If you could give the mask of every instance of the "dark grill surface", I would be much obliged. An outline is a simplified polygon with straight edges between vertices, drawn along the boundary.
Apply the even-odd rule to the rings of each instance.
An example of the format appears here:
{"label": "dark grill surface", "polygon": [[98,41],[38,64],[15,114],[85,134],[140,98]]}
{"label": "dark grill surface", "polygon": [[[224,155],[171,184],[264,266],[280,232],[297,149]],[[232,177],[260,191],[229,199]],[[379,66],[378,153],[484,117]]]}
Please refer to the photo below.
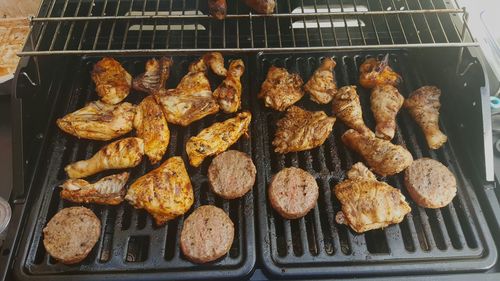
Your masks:
{"label": "dark grill surface", "polygon": [[[344,179],[346,171],[355,163],[361,160],[359,156],[345,148],[340,138],[346,128],[340,120],[336,121],[333,132],[323,146],[308,151],[283,155],[275,153],[271,143],[275,133],[277,120],[284,114],[265,108],[261,101],[254,111],[259,131],[253,135],[262,135],[262,139],[258,139],[264,149],[256,153],[265,160],[264,172],[259,175],[258,209],[260,249],[265,268],[275,276],[300,277],[325,276],[355,276],[370,274],[426,273],[444,271],[459,271],[485,269],[493,265],[497,254],[489,232],[484,229],[485,221],[470,182],[466,179],[449,142],[441,149],[434,151],[428,149],[421,131],[406,112],[399,113],[397,133],[393,142],[407,147],[415,158],[431,157],[445,164],[456,175],[459,193],[449,206],[436,210],[420,208],[411,199],[403,186],[402,174],[381,179],[402,190],[413,211],[400,224],[358,235],[346,226],[337,224],[333,218],[340,209],[340,205],[331,188]],[[267,187],[273,175],[285,167],[299,167],[311,173],[316,179],[320,188],[320,194],[317,206],[303,218],[295,220],[283,220],[268,204]],[[255,73],[257,82],[252,90],[256,95],[270,65],[285,67],[290,71],[300,73],[305,82],[321,62],[322,55],[299,55],[262,55],[257,58]],[[418,71],[418,65],[410,62],[410,57],[404,52],[391,53],[391,66],[403,76],[404,82],[399,88],[405,97],[413,90],[428,83],[424,71]],[[358,83],[358,68],[366,56],[333,54],[337,64],[335,70],[338,87]],[[369,105],[369,92],[358,86],[365,120],[368,126],[373,129],[375,124]],[[320,106],[310,101],[307,95],[297,105],[310,110],[323,110],[331,116],[331,105]],[[444,95],[454,94],[443,89]],[[441,124],[445,132],[447,125]],[[385,54],[377,54],[380,58]]]}

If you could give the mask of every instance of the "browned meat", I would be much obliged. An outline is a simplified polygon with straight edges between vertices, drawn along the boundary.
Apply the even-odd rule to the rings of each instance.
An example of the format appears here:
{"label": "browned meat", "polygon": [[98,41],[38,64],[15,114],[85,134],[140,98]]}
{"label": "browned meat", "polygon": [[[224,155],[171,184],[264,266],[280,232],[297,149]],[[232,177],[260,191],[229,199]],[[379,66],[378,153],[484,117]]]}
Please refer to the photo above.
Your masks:
{"label": "browned meat", "polygon": [[208,0],[208,7],[209,11],[212,16],[213,17],[219,20],[223,20],[226,16],[227,12],[227,5],[226,0]]}
{"label": "browned meat", "polygon": [[210,67],[213,73],[214,73],[219,76],[224,76],[224,78],[227,74],[227,70],[224,65],[224,59],[221,53],[219,52],[210,52],[205,54],[202,58],[202,59],[206,66]]}
{"label": "browned meat", "polygon": [[241,108],[241,104],[242,86],[239,78],[243,75],[245,68],[244,64],[242,60],[238,59],[239,60],[233,60],[230,64],[228,74],[224,81],[222,82],[214,92],[213,95],[218,101],[220,107],[224,112],[228,113],[232,113],[237,111]]}
{"label": "browned meat", "polygon": [[304,90],[311,95],[311,100],[319,104],[326,104],[331,101],[333,96],[337,90],[337,87],[333,71],[336,65],[335,61],[331,58],[328,57],[323,59],[321,66],[315,71],[313,75],[309,80],[304,86]]}
{"label": "browned meat", "polygon": [[276,5],[276,0],[245,0],[246,5],[253,9],[255,12],[263,14],[269,14],[273,13]]}
{"label": "browned meat", "polygon": [[90,183],[82,179],[68,179],[61,187],[60,197],[66,200],[78,203],[92,203],[108,205],[118,205],[123,201],[126,193],[125,185],[129,177],[128,171],[123,173],[107,176],[94,183]]}
{"label": "browned meat", "polygon": [[148,93],[153,93],[158,90],[164,88],[167,81],[170,75],[170,70],[173,63],[172,59],[167,57],[163,57],[159,60],[155,59],[155,58],[148,60],[145,66],[145,72],[134,78],[133,83],[133,88],[136,90]]}
{"label": "browned meat", "polygon": [[395,72],[392,69],[389,65],[389,55],[387,54],[382,61],[372,58],[367,59],[360,67],[360,76],[359,81],[361,85],[365,88],[373,88],[378,85],[380,86],[387,85],[397,86],[401,82],[402,78]]}
{"label": "browned meat", "polygon": [[370,97],[371,107],[376,123],[376,136],[383,139],[390,140],[394,137],[396,126],[396,116],[402,106],[404,101],[403,97],[396,88],[390,85],[384,85],[382,86],[377,86],[373,89]]}
{"label": "browned meat", "polygon": [[113,104],[117,104],[127,97],[130,91],[132,80],[131,75],[122,67],[120,63],[112,58],[106,57],[95,63],[91,76],[96,86],[96,92],[104,103]]}
{"label": "browned meat", "polygon": [[362,110],[360,102],[359,97],[356,91],[356,86],[343,86],[336,92],[331,91],[333,98],[332,105],[334,114],[338,118],[349,127],[363,134],[373,135],[373,133],[365,124],[363,118]]}
{"label": "browned meat", "polygon": [[264,99],[265,105],[279,111],[283,111],[298,101],[303,97],[304,93],[302,89],[303,79],[297,74],[290,74],[286,69],[273,66],[272,65],[268,71],[266,79],[263,83],[258,97]]}

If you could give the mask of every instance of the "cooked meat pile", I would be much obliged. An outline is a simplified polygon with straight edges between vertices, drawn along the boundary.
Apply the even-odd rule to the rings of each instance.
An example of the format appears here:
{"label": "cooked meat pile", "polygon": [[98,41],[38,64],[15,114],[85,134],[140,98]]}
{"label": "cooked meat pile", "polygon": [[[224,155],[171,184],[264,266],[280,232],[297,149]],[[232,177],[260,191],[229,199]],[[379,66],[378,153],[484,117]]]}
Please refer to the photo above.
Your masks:
{"label": "cooked meat pile", "polygon": [[360,67],[360,74],[359,83],[365,88],[371,89],[378,85],[382,86],[387,85],[397,86],[401,82],[402,78],[395,72],[392,69],[389,65],[389,54],[387,54],[382,61],[372,58],[366,59]]}
{"label": "cooked meat pile", "polygon": [[298,101],[303,97],[304,93],[302,89],[303,79],[297,74],[290,74],[286,69],[273,66],[271,66],[268,71],[266,79],[262,84],[258,97],[264,99],[265,105],[279,111],[283,111]]}
{"label": "cooked meat pile", "polygon": [[118,205],[123,201],[126,193],[125,185],[129,177],[129,172],[122,172],[124,173],[107,176],[94,183],[90,183],[82,179],[68,179],[61,186],[60,198],[77,203],[92,203],[108,205]]}
{"label": "cooked meat pile", "polygon": [[149,60],[148,60],[145,66],[145,72],[133,79],[133,88],[136,90],[151,94],[165,87],[166,82],[170,75],[170,69],[173,64],[173,60],[167,57],[163,57],[158,60],[154,58]]}
{"label": "cooked meat pile", "polygon": [[226,78],[218,87],[214,92],[213,95],[217,100],[221,109],[226,113],[230,113],[237,112],[241,107],[241,103],[242,87],[240,79],[246,69],[242,60],[238,59],[239,60],[234,60],[230,63]]}
{"label": "cooked meat pile", "polygon": [[54,258],[60,262],[66,264],[75,264],[85,259],[99,239],[101,228],[101,222],[91,210],[84,207],[69,207],[61,210],[52,217],[43,230],[44,237],[43,242],[46,251]]}
{"label": "cooked meat pile", "polygon": [[394,137],[396,128],[396,117],[403,104],[404,100],[403,96],[399,93],[398,89],[391,85],[383,85],[381,86],[377,85],[372,91],[370,97],[371,107],[376,123],[376,136],[386,140],[390,140]]}
{"label": "cooked meat pile", "polygon": [[142,101],[137,107],[137,112],[134,121],[134,126],[139,138],[143,139],[145,153],[148,157],[151,163],[154,164],[158,163],[162,158],[166,151],[170,140],[170,133],[166,119],[163,114],[161,107],[156,102],[153,96],[148,96],[142,100]]}
{"label": "cooked meat pile", "polygon": [[117,104],[127,97],[130,91],[132,80],[131,75],[122,67],[120,63],[112,58],[106,57],[95,63],[91,76],[96,86],[97,93],[103,102],[110,104]]}
{"label": "cooked meat pile", "polygon": [[208,8],[211,15],[216,19],[221,20],[225,18],[227,13],[227,5],[226,0],[208,0]]}
{"label": "cooked meat pile", "polygon": [[311,112],[302,109],[296,106],[293,106],[288,109],[284,118],[280,119],[277,123],[277,128],[274,139],[272,143],[275,148],[275,152],[285,154],[283,153],[308,150],[323,144],[332,131],[336,119],[333,117],[329,117],[322,111]]}
{"label": "cooked meat pile", "polygon": [[144,154],[144,143],[142,139],[133,137],[118,140],[107,145],[102,148],[93,156],[89,159],[76,162],[66,166],[65,170],[69,177],[73,179],[86,177],[105,170],[129,168],[137,166],[141,161]]}
{"label": "cooked meat pile", "polygon": [[425,208],[441,208],[446,206],[452,201],[456,194],[457,190],[457,186],[455,177],[447,167],[435,160],[427,158],[420,158],[422,159],[415,160],[409,168],[405,170],[405,185],[412,199],[419,205]]}
{"label": "cooked meat pile", "polygon": [[187,212],[193,204],[194,198],[191,182],[183,161],[181,157],[171,157],[164,162],[157,168],[144,175],[135,181],[130,187],[125,198],[132,205],[136,208],[144,209],[152,215],[157,225],[162,225],[171,220]]}
{"label": "cooked meat pile", "polygon": [[348,173],[348,178],[335,186],[333,191],[341,204],[341,211],[337,213],[336,218],[337,223],[349,225],[355,232],[362,233],[371,230],[385,227],[391,224],[400,223],[411,209],[401,192],[397,189],[384,182],[378,181],[374,175],[362,163],[358,162],[351,169]]}
{"label": "cooked meat pile", "polygon": [[337,90],[337,87],[333,71],[336,65],[335,61],[331,58],[327,57],[322,60],[322,63],[319,68],[315,71],[313,75],[309,80],[304,86],[304,90],[310,94],[311,100],[319,104],[325,104],[329,103],[332,99]]}
{"label": "cooked meat pile", "polygon": [[349,127],[363,134],[373,135],[373,133],[365,124],[363,118],[362,110],[360,102],[359,97],[356,91],[356,86],[343,86],[337,91],[331,91],[333,98],[332,107],[336,117],[338,118]]}
{"label": "cooked meat pile", "polygon": [[223,122],[218,122],[204,129],[197,135],[190,138],[186,144],[186,151],[189,158],[189,161],[192,166],[197,167],[201,164],[206,157],[218,154],[226,150],[239,139],[242,135],[246,135],[248,131],[252,116],[250,112],[241,112],[236,117],[228,119]]}
{"label": "cooked meat pile", "polygon": [[180,237],[180,247],[183,254],[191,261],[197,263],[205,263],[217,260],[226,254],[230,249],[234,239],[234,224],[226,213],[220,208],[210,205],[204,205],[196,209],[184,222]]}
{"label": "cooked meat pile", "polygon": [[434,86],[424,86],[411,93],[404,103],[404,107],[408,109],[411,115],[423,131],[429,148],[434,149],[440,148],[447,140],[447,136],[440,131],[439,124],[439,115],[440,103],[439,99],[441,94],[441,90]]}
{"label": "cooked meat pile", "polygon": [[60,129],[76,137],[80,138],[105,141],[113,139],[128,133],[132,130],[132,126],[135,113],[135,106],[126,102],[115,105],[109,105],[100,101],[95,101],[88,104],[84,107],[57,120],[57,124]]}
{"label": "cooked meat pile", "polygon": [[382,176],[394,175],[402,171],[412,164],[413,158],[410,152],[403,147],[402,146],[393,144],[389,141],[377,138],[373,135],[364,135],[354,130],[350,129],[342,135],[342,140],[345,145],[362,156],[370,168],[376,173]]}
{"label": "cooked meat pile", "polygon": [[255,12],[263,14],[272,14],[274,11],[276,4],[276,0],[245,0],[245,4],[254,10]]}

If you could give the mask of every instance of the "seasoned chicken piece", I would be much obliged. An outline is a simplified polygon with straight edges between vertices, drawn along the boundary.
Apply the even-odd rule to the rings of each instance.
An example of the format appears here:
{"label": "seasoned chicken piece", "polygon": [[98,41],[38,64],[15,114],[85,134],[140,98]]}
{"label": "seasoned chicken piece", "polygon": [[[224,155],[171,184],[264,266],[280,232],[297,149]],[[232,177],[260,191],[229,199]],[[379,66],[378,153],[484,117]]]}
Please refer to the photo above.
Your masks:
{"label": "seasoned chicken piece", "polygon": [[207,66],[203,58],[203,56],[196,61],[190,64],[188,68],[188,73],[206,72],[207,70]]}
{"label": "seasoned chicken piece", "polygon": [[123,169],[137,166],[141,161],[142,157],[144,154],[144,143],[142,139],[133,137],[126,138],[115,141],[101,148],[95,155],[88,159],[79,161],[66,166],[65,171],[71,179],[83,178],[105,170],[116,169]]}
{"label": "seasoned chicken piece", "polygon": [[373,135],[373,132],[365,125],[362,114],[362,110],[360,102],[359,97],[356,91],[356,86],[343,86],[337,91],[329,90],[332,94],[333,100],[332,105],[334,114],[343,122],[349,127],[354,129],[358,131],[363,134]]}
{"label": "seasoned chicken piece", "polygon": [[228,113],[232,113],[237,111],[241,108],[241,104],[242,86],[239,78],[243,75],[245,68],[244,64],[242,60],[238,59],[231,62],[229,68],[228,74],[226,78],[218,87],[214,92],[213,95],[218,101],[220,107],[224,112]]}
{"label": "seasoned chicken piece", "polygon": [[103,102],[110,104],[117,104],[127,97],[130,91],[132,80],[131,75],[122,67],[120,63],[112,58],[106,57],[96,63],[91,74],[92,79],[96,86],[96,91]]}
{"label": "seasoned chicken piece", "polygon": [[79,138],[107,141],[125,134],[131,131],[135,112],[135,106],[126,102],[115,105],[109,105],[99,101],[94,101],[82,108],[61,118],[57,119],[56,123],[60,129],[70,134]]}
{"label": "seasoned chicken piece", "polygon": [[94,183],[90,183],[82,179],[69,179],[62,184],[61,187],[60,198],[77,203],[91,203],[107,205],[118,205],[123,201],[126,193],[125,185],[129,177],[129,172],[124,172],[124,173],[107,176]]}
{"label": "seasoned chicken piece", "polygon": [[348,173],[348,178],[334,187],[335,194],[341,204],[341,211],[337,213],[336,218],[337,223],[342,224],[346,224],[359,234],[370,230],[383,228],[391,224],[400,223],[411,210],[409,205],[399,190],[384,182],[378,181],[372,173],[361,163],[356,163]]}
{"label": "seasoned chicken piece", "polygon": [[303,79],[297,74],[290,74],[286,69],[273,66],[271,66],[268,71],[266,79],[263,83],[258,97],[264,99],[266,108],[267,106],[279,111],[283,111],[298,101],[303,97],[304,93],[302,89]]}
{"label": "seasoned chicken piece", "polygon": [[360,76],[359,81],[361,85],[365,88],[373,88],[378,85],[388,85],[397,86],[401,82],[402,78],[395,72],[392,69],[389,65],[389,54],[387,54],[382,61],[372,58],[367,59],[360,67]]}
{"label": "seasoned chicken piece", "polygon": [[276,0],[245,0],[245,4],[254,10],[255,12],[263,14],[269,14],[273,13],[276,5]]}
{"label": "seasoned chicken piece", "polygon": [[313,75],[309,80],[304,86],[304,90],[310,94],[311,100],[319,104],[327,104],[332,100],[332,96],[336,93],[337,87],[333,71],[336,65],[335,61],[331,58],[323,58],[321,66],[315,71]]}
{"label": "seasoned chicken piece", "polygon": [[399,93],[398,89],[390,85],[383,85],[381,86],[377,85],[372,91],[370,98],[372,111],[376,122],[376,136],[383,139],[390,140],[394,137],[396,126],[396,116],[403,104],[404,100],[403,96]]}
{"label": "seasoned chicken piece", "polygon": [[133,88],[136,90],[148,93],[152,93],[160,89],[165,88],[166,81],[167,81],[170,75],[170,70],[173,63],[172,59],[167,57],[163,57],[159,60],[155,59],[155,58],[148,60],[145,66],[145,72],[136,77],[133,81]]}
{"label": "seasoned chicken piece", "polygon": [[412,164],[413,158],[410,152],[403,147],[402,146],[393,144],[389,141],[377,138],[373,135],[364,135],[354,130],[350,129],[342,135],[342,140],[345,145],[362,156],[370,168],[376,173],[382,176],[394,175],[402,171]]}
{"label": "seasoned chicken piece", "polygon": [[283,153],[308,150],[323,144],[332,131],[336,119],[333,117],[329,117],[322,111],[311,112],[302,109],[296,106],[293,106],[288,109],[284,118],[280,119],[277,123],[277,128],[275,137],[272,143],[275,148],[275,152],[285,154]]}
{"label": "seasoned chicken piece", "polygon": [[208,8],[210,13],[215,19],[222,20],[226,17],[227,9],[227,5],[226,0],[208,0]]}
{"label": "seasoned chicken piece", "polygon": [[226,76],[227,74],[227,70],[224,65],[224,59],[221,53],[219,52],[211,52],[207,53],[203,56],[203,60],[208,67],[217,75],[220,76]]}
{"label": "seasoned chicken piece", "polygon": [[228,119],[222,122],[218,122],[204,129],[196,136],[191,137],[186,144],[186,151],[188,155],[190,164],[195,167],[198,167],[206,157],[218,154],[225,151],[243,135],[246,135],[248,131],[252,116],[250,112],[241,112],[236,117]]}
{"label": "seasoned chicken piece", "polygon": [[409,111],[411,115],[423,131],[429,148],[434,149],[440,148],[447,140],[447,136],[443,133],[441,131],[439,127],[439,115],[440,103],[439,99],[441,94],[441,90],[434,86],[423,86],[410,94],[409,98],[405,101],[404,105]]}
{"label": "seasoned chicken piece", "polygon": [[149,158],[151,163],[154,164],[158,163],[162,158],[166,151],[170,140],[170,133],[166,119],[163,114],[161,107],[156,102],[153,96],[147,96],[137,107],[137,113],[134,120],[134,126],[137,132],[137,136],[143,140],[145,153]]}
{"label": "seasoned chicken piece", "polygon": [[171,220],[187,212],[193,204],[194,198],[191,182],[183,161],[181,157],[172,157],[163,162],[159,167],[136,180],[130,187],[125,198],[134,207],[140,209],[144,209],[152,215],[157,225],[162,225]]}

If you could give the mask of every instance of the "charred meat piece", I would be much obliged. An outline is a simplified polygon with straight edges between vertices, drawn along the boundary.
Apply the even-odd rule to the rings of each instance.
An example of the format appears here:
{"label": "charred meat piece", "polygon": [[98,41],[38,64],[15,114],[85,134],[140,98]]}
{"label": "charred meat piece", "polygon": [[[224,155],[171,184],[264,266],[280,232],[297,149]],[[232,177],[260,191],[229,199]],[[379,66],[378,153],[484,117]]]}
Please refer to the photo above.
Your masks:
{"label": "charred meat piece", "polygon": [[351,169],[348,174],[348,178],[334,187],[335,194],[341,204],[341,211],[337,213],[336,218],[337,223],[342,224],[346,224],[359,234],[370,230],[383,228],[391,224],[400,223],[411,210],[404,197],[399,190],[384,182],[378,181],[372,173],[361,163],[356,163]]}
{"label": "charred meat piece", "polygon": [[333,99],[332,104],[334,114],[338,118],[349,127],[358,131],[363,134],[373,135],[373,133],[365,124],[363,119],[362,110],[360,102],[359,97],[356,90],[356,86],[343,86],[338,91],[332,92]]}
{"label": "charred meat piece", "polygon": [[56,122],[59,128],[67,133],[80,138],[105,141],[110,140],[128,133],[132,130],[132,126],[135,113],[135,106],[126,102],[115,105],[110,105],[97,100],[88,104],[84,107],[57,120]]}
{"label": "charred meat piece", "polygon": [[61,186],[62,189],[60,193],[60,197],[66,200],[77,203],[93,203],[107,205],[118,205],[123,201],[126,193],[125,185],[129,177],[128,171],[123,173],[107,176],[94,183],[90,183],[82,179],[70,179],[64,182]]}
{"label": "charred meat piece", "polygon": [[136,90],[151,94],[160,89],[165,88],[166,81],[167,81],[170,75],[170,71],[173,61],[171,58],[163,57],[159,60],[154,58],[147,61],[145,68],[146,71],[138,76],[133,80],[133,88]]}
{"label": "charred meat piece", "polygon": [[245,4],[254,10],[255,12],[263,14],[269,14],[273,13],[276,5],[276,0],[245,0]]}
{"label": "charred meat piece", "polygon": [[132,80],[131,75],[122,67],[120,63],[112,58],[105,57],[95,64],[91,74],[92,79],[96,86],[96,91],[102,101],[108,104],[117,104],[127,97],[130,91]]}
{"label": "charred meat piece", "polygon": [[387,54],[382,61],[372,58],[367,59],[360,67],[360,76],[359,81],[361,85],[365,88],[371,89],[378,85],[380,86],[385,85],[389,85],[396,86],[400,83],[402,79],[399,74],[393,71],[389,64],[389,55]]}
{"label": "charred meat piece", "polygon": [[258,97],[264,99],[265,105],[279,111],[283,111],[298,101],[303,97],[304,93],[302,89],[303,79],[297,74],[290,74],[286,69],[273,66],[272,65],[268,71],[266,79],[263,83]]}
{"label": "charred meat piece", "polygon": [[323,144],[332,131],[336,119],[333,117],[329,117],[322,111],[311,112],[302,109],[296,106],[292,106],[287,111],[286,116],[278,121],[275,137],[272,143],[275,148],[275,152],[284,154],[284,153],[307,150],[317,147]]}
{"label": "charred meat piece", "polygon": [[239,78],[243,75],[245,68],[243,61],[238,59],[231,62],[229,68],[229,70],[225,79],[218,87],[214,92],[213,95],[218,101],[220,107],[224,112],[228,113],[232,113],[237,111],[241,108],[241,104],[242,86]]}
{"label": "charred meat piece", "polygon": [[309,80],[304,86],[304,90],[310,94],[311,100],[319,104],[327,104],[332,100],[333,96],[337,90],[337,87],[333,71],[336,65],[335,61],[331,58],[324,58],[319,68],[315,71],[313,75]]}
{"label": "charred meat piece", "polygon": [[376,136],[383,139],[390,140],[394,137],[396,128],[396,117],[403,104],[404,100],[403,96],[399,93],[398,89],[390,85],[377,86],[372,91],[371,96],[370,94],[371,107],[376,123]]}
{"label": "charred meat piece", "polygon": [[210,13],[215,19],[222,20],[226,17],[227,11],[227,5],[226,0],[208,0],[208,8]]}

